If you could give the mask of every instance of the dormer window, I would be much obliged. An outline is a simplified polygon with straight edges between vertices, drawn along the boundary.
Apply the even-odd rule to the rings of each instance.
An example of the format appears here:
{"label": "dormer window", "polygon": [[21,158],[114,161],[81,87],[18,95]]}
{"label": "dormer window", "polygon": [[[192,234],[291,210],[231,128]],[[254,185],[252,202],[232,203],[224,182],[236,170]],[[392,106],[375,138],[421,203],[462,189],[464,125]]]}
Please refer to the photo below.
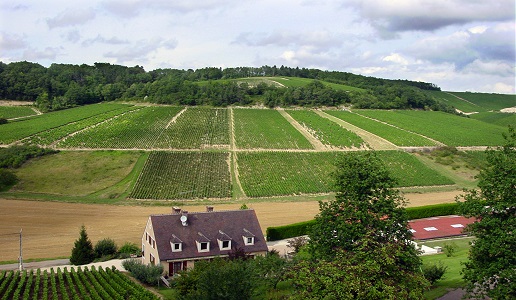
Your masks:
{"label": "dormer window", "polygon": [[226,234],[220,230],[219,231],[219,235],[218,233],[217,239],[220,251],[221,250],[231,250],[231,238]]}
{"label": "dormer window", "polygon": [[243,236],[244,245],[248,246],[249,245],[254,245],[255,239],[255,235],[253,234],[248,230],[244,228]]}
{"label": "dormer window", "polygon": [[196,241],[198,252],[209,252],[210,248],[210,241],[206,236],[199,232],[198,231],[198,235]]}
{"label": "dormer window", "polygon": [[170,241],[172,252],[181,252],[182,250],[182,240],[181,240],[176,236],[173,233]]}

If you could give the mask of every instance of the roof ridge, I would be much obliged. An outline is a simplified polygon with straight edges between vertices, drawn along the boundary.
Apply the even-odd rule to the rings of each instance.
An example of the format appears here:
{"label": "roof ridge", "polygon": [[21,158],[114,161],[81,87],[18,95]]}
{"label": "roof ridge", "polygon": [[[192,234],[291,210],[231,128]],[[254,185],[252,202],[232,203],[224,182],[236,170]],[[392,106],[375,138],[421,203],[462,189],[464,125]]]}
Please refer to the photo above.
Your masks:
{"label": "roof ridge", "polygon": [[[226,210],[222,210],[206,211],[194,212],[188,211],[187,214],[210,214],[222,212],[231,212],[250,211],[254,211],[254,209],[250,208],[249,209],[241,210],[242,209]],[[177,216],[183,215],[180,213],[166,213],[162,214],[150,214],[150,216],[160,216],[179,215]]]}

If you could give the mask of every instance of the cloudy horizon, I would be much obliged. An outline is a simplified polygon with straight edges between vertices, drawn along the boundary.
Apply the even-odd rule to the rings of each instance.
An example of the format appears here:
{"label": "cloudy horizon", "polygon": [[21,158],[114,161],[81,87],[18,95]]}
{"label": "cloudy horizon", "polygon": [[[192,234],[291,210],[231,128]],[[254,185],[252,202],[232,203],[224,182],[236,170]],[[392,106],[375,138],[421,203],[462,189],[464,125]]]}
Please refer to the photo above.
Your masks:
{"label": "cloudy horizon", "polygon": [[0,61],[7,63],[26,60],[48,66],[53,63],[88,64],[103,62],[130,66],[141,65],[148,71],[160,68],[193,69],[208,67],[234,67],[284,66],[348,72],[382,78],[431,82],[448,91],[464,91],[515,94],[515,36],[516,28],[514,0],[481,1],[463,0],[399,0],[395,1],[367,0],[286,1],[214,0],[193,1],[183,0],[103,0],[81,1],[50,0],[46,1],[3,1],[0,5]]}

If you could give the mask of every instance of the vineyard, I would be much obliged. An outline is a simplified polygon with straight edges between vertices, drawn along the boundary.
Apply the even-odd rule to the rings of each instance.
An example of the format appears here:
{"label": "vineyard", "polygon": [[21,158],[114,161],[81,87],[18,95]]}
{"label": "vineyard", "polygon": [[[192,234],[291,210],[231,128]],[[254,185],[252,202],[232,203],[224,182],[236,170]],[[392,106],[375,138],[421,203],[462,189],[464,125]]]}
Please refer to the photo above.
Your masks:
{"label": "vineyard", "polygon": [[503,138],[500,132],[503,132],[504,128],[499,126],[464,117],[448,114],[442,112],[426,111],[390,111],[368,110],[359,110],[359,114],[383,121],[401,128],[422,134],[450,146],[493,146],[503,144]]}
{"label": "vineyard", "polygon": [[363,140],[354,133],[327,119],[322,117],[310,110],[288,110],[287,112],[299,123],[305,127],[308,131],[325,145],[328,146],[338,148],[358,148],[362,146]]}
{"label": "vineyard", "polygon": [[247,149],[314,149],[309,141],[298,131],[276,110],[260,109],[233,109],[234,114],[235,132],[236,143],[237,147]]}
{"label": "vineyard", "polygon": [[19,120],[0,126],[0,143],[4,144],[8,144],[13,142],[47,130],[55,128],[100,114],[126,106],[122,104],[105,103],[99,104],[84,106],[72,109],[53,112],[35,116],[21,120]]}
{"label": "vineyard", "polygon": [[344,121],[366,130],[387,140],[398,146],[435,146],[436,143],[428,139],[416,134],[367,118],[355,113],[346,111],[339,111],[329,110],[325,112]]}
{"label": "vineyard", "polygon": [[[327,193],[333,190],[333,183],[330,175],[335,169],[334,164],[341,152],[323,152],[299,153],[277,152],[239,152],[237,156],[240,179],[243,189],[248,197],[260,197],[316,193]],[[394,178],[398,181],[397,187],[442,185],[455,184],[450,179],[427,167],[411,154],[400,151],[381,151],[377,153],[380,159],[384,162]]]}
{"label": "vineyard", "polygon": [[4,271],[0,273],[0,295],[2,295],[2,299],[21,299],[26,300],[30,299],[47,300],[67,300],[94,299],[98,300],[117,299],[160,299],[152,293],[134,282],[115,268],[100,268],[96,269],[92,266],[90,269],[72,268],[70,270],[57,268],[57,272],[50,268],[50,272],[38,270],[10,271]]}
{"label": "vineyard", "polygon": [[147,161],[140,175],[130,196],[131,198],[142,199],[183,199],[206,198],[226,198],[231,197],[231,184],[229,168],[229,153],[211,152],[152,152]]}

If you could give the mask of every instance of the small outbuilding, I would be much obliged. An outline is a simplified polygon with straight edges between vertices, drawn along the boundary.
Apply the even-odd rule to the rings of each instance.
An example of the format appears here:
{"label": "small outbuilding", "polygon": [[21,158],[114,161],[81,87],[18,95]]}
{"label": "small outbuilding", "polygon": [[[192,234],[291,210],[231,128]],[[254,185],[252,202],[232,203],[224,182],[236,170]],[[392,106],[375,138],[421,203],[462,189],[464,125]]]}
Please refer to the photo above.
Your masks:
{"label": "small outbuilding", "polygon": [[166,275],[173,275],[180,271],[193,267],[196,261],[230,256],[231,251],[242,250],[250,256],[264,255],[269,251],[255,212],[253,209],[225,211],[214,211],[212,206],[208,206],[206,212],[194,212],[190,213],[174,207],[171,214],[151,215],[148,219],[142,238],[142,262],[146,264],[163,265]]}

